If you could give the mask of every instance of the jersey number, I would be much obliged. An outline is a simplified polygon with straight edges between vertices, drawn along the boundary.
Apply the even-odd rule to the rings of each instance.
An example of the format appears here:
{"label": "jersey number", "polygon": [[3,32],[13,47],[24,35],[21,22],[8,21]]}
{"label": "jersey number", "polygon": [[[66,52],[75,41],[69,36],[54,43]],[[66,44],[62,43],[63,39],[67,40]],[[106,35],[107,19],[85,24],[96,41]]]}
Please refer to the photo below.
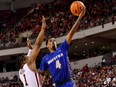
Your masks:
{"label": "jersey number", "polygon": [[56,60],[56,67],[57,69],[61,69],[61,64],[59,60]]}
{"label": "jersey number", "polygon": [[25,74],[23,75],[25,82],[25,86],[27,86],[28,85]]}

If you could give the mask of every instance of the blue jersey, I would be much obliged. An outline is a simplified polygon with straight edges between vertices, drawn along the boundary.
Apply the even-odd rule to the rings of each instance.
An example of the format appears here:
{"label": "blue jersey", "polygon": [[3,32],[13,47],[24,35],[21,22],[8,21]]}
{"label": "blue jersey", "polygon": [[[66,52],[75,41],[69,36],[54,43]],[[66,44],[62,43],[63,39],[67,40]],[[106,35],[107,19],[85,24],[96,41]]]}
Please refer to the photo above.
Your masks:
{"label": "blue jersey", "polygon": [[68,54],[68,50],[70,46],[68,44],[66,40],[57,48],[57,50],[55,52],[48,54],[44,56],[40,65],[40,70],[46,71],[44,70],[49,70],[52,76],[54,84],[55,83],[62,82],[63,81],[70,78],[70,71],[68,62],[69,62]]}

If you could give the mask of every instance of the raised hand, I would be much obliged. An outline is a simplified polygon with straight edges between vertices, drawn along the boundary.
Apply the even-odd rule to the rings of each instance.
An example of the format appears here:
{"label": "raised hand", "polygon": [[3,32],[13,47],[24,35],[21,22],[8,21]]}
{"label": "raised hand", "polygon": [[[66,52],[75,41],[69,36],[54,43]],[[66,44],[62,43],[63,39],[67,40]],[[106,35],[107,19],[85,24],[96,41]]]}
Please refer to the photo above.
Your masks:
{"label": "raised hand", "polygon": [[46,19],[43,15],[42,17],[42,28],[45,29],[46,27]]}
{"label": "raised hand", "polygon": [[86,10],[86,8],[87,7],[83,6],[83,9],[79,16],[80,17],[82,18],[85,14]]}

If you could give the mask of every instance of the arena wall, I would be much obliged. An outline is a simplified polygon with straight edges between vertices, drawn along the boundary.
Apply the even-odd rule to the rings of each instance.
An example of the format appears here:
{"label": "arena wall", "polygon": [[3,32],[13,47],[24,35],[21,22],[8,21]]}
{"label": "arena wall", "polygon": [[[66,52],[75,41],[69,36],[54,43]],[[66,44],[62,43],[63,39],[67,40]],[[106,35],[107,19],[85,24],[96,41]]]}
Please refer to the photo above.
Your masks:
{"label": "arena wall", "polygon": [[6,72],[0,73],[0,78],[5,77],[3,78],[12,76],[17,75],[18,77],[18,71],[13,71],[15,72]]}
{"label": "arena wall", "polygon": [[99,63],[103,61],[102,60],[103,56],[96,56],[98,57],[94,57],[90,58],[77,61],[71,62],[71,65],[72,69],[82,69],[83,66],[85,66],[85,64],[88,64],[89,67],[93,67]]}
{"label": "arena wall", "polygon": [[[88,64],[89,67],[92,67],[103,60],[102,59],[103,56],[96,56],[98,57],[88,58],[90,59],[85,59],[77,61],[72,62],[70,63],[73,70],[74,69],[82,69],[82,67],[86,64]],[[16,75],[18,76],[18,71],[13,71],[15,72],[6,72],[0,73],[0,78],[3,77],[8,77]]]}

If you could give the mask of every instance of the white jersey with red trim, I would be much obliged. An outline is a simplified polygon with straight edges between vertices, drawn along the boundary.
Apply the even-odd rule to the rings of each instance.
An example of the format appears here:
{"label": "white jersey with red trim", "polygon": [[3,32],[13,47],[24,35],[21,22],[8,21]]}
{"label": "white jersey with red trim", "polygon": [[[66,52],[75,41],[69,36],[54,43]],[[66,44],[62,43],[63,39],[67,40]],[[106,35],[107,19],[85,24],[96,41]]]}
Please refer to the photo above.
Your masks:
{"label": "white jersey with red trim", "polygon": [[32,52],[32,49],[29,49],[27,56],[30,56]]}
{"label": "white jersey with red trim", "polygon": [[39,77],[38,72],[33,72],[35,71],[30,70],[27,64],[25,64],[22,69],[19,70],[19,77],[22,82],[24,86],[25,87],[42,87],[40,81]]}

